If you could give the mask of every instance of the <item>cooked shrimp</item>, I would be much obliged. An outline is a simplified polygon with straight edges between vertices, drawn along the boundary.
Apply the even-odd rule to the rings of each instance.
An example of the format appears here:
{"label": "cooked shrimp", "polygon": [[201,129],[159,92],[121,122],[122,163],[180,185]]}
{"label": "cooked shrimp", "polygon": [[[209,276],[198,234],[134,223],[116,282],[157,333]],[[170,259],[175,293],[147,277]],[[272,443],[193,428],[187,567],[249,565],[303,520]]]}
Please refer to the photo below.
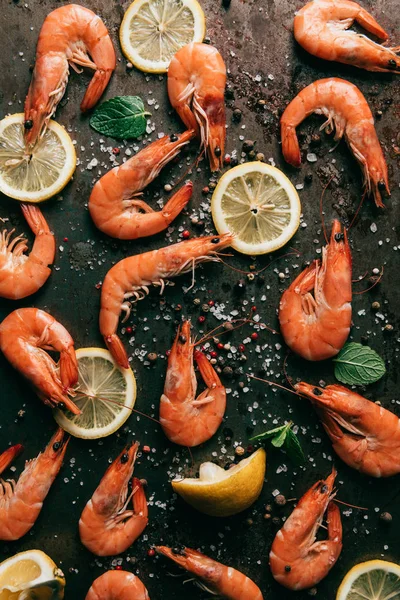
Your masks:
{"label": "cooked shrimp", "polygon": [[10,447],[1,454],[0,455],[0,474],[8,468],[16,457],[23,451],[23,446],[20,444]]}
{"label": "cooked shrimp", "polygon": [[295,352],[304,358],[311,361],[323,360],[336,355],[344,345],[349,334],[351,324],[352,274],[352,260],[346,230],[342,233],[339,221],[334,220],[329,244],[323,248],[322,261],[316,260],[298,276],[284,293],[281,299],[279,309],[279,317],[281,332],[287,345]]}
{"label": "cooked shrimp", "polygon": [[87,89],[80,108],[84,112],[94,107],[102,95],[116,66],[116,57],[113,45],[107,29],[102,20],[91,10],[76,4],[70,4],[55,9],[46,17],[39,35],[36,52],[36,62],[25,103],[25,118],[26,140],[29,146],[33,146],[39,137],[43,134],[65,91],[69,74],[69,66],[79,73],[82,66],[93,69],[95,73]]}
{"label": "cooked shrimp", "polygon": [[147,590],[141,580],[132,573],[125,571],[110,570],[104,573],[94,581],[86,596],[85,600],[150,600]]}
{"label": "cooked shrimp", "polygon": [[53,263],[55,255],[55,238],[38,206],[22,204],[21,208],[28,224],[35,236],[35,240],[30,255],[24,254],[28,248],[26,239],[21,235],[11,239],[15,230],[0,232],[0,297],[17,300],[24,298],[36,292],[44,285],[51,273],[49,266]]}
{"label": "cooked shrimp", "polygon": [[[123,553],[141,534],[148,523],[148,509],[144,489],[139,479],[132,477],[135,462],[139,444],[135,443],[129,447],[125,448],[108,468],[99,485],[83,510],[79,523],[79,531],[82,544],[93,553],[99,556],[108,556]],[[132,492],[128,495],[128,486],[132,478]],[[132,509],[127,508],[132,499]]]}
{"label": "cooked shrimp", "polygon": [[185,569],[195,576],[197,584],[204,590],[216,595],[227,600],[263,600],[263,595],[257,585],[249,578],[241,572],[233,568],[220,563],[197,551],[186,547],[174,549],[164,546],[156,546],[156,551],[171,559],[181,567]]}
{"label": "cooked shrimp", "polygon": [[302,382],[295,385],[296,390],[310,399],[316,409],[325,430],[333,444],[333,448],[340,458],[349,466],[367,475],[375,477],[387,477],[400,473],[400,419],[390,411],[343,386],[335,384],[322,388]]}
{"label": "cooked shrimp", "polygon": [[230,245],[233,238],[232,234],[225,234],[221,236],[211,236],[191,239],[156,250],[133,256],[121,260],[108,271],[103,283],[101,297],[100,322],[100,331],[104,338],[108,348],[119,365],[125,368],[129,366],[127,354],[119,337],[116,332],[121,311],[126,313],[125,321],[129,316],[131,307],[129,299],[133,298],[132,303],[145,298],[148,293],[150,285],[158,285],[162,294],[167,279],[195,270],[197,264],[208,261],[219,262],[218,251]]}
{"label": "cooked shrimp", "polygon": [[340,62],[371,71],[376,71],[400,73],[400,59],[397,55],[400,47],[389,48],[374,42],[370,39],[349,29],[355,22],[384,42],[388,39],[388,34],[370,14],[357,3],[349,0],[313,0],[305,5],[296,15],[294,21],[294,34],[297,41],[306,51],[322,59]]}
{"label": "cooked shrimp", "polygon": [[64,439],[64,431],[60,428],[51,439],[44,452],[39,454],[35,459],[27,462],[24,470],[17,481],[0,479],[0,541],[12,541],[20,539],[33,527],[41,511],[45,499],[61,467],[69,439]]}
{"label": "cooked shrimp", "polygon": [[[326,480],[321,480],[314,484],[302,497],[282,528],[277,533],[272,546],[269,558],[272,574],[276,581],[287,588],[295,591],[310,588],[319,583],[328,573],[339,558],[342,548],[342,528],[340,511],[337,505],[331,501],[334,495],[333,490],[336,473],[334,468],[331,474]],[[328,539],[316,542],[316,535],[327,510],[327,527]]]}
{"label": "cooked shrimp", "polygon": [[[78,369],[73,340],[67,330],[49,314],[44,311],[34,308],[22,308],[14,311],[6,317],[0,325],[0,349],[9,362],[26,378],[30,381],[38,395],[45,404],[52,407],[59,406],[61,409],[63,405],[74,414],[80,414],[80,410],[67,395],[78,380]],[[52,350],[60,353],[59,372],[56,364],[45,350]]]}
{"label": "cooked shrimp", "polygon": [[[164,432],[170,441],[182,445],[191,447],[199,445],[212,437],[220,426],[225,412],[226,404],[226,390],[213,367],[202,352],[194,350],[190,332],[191,326],[190,321],[185,321],[178,329],[176,337],[168,359],[168,366],[164,390],[160,404],[160,422]],[[193,357],[195,359],[200,371],[201,376],[207,387],[196,399],[197,382],[193,362]]]}
{"label": "cooked shrimp", "polygon": [[193,42],[180,49],[173,57],[168,69],[168,91],[170,102],[188,129],[194,129],[200,138],[202,147],[206,150],[209,160],[211,171],[222,169],[226,134],[226,122],[224,98],[226,81],[226,68],[223,60],[216,48],[206,44]]}
{"label": "cooked shrimp", "polygon": [[374,125],[374,120],[366,99],[358,88],[349,82],[338,78],[329,78],[316,81],[305,88],[295,97],[285,110],[281,119],[282,150],[286,161],[295,167],[299,167],[301,163],[301,157],[298,139],[296,133],[296,128],[302,121],[313,113],[326,115],[327,121],[320,127],[330,133],[335,130],[334,140],[340,140],[343,136],[363,170],[366,191],[373,194],[377,207],[383,207],[380,191],[385,190],[390,195],[387,167]]}
{"label": "cooked shrimp", "polygon": [[143,149],[125,163],[110,170],[94,185],[89,201],[89,210],[96,227],[111,237],[122,239],[135,239],[156,234],[166,229],[183,209],[191,197],[192,193],[192,184],[188,183],[179,190],[166,204],[162,210],[156,212],[147,204],[139,198],[143,189],[153,181],[165,165],[178,155],[183,146],[187,144],[195,136],[194,131],[187,131],[182,134],[162,137]]}

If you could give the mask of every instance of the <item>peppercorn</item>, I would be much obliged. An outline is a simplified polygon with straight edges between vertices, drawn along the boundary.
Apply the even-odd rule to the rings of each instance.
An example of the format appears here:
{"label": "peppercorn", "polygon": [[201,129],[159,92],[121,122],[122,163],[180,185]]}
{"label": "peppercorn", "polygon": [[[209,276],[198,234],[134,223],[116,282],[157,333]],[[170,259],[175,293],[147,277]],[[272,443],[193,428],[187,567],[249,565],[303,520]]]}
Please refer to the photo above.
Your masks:
{"label": "peppercorn", "polygon": [[114,147],[112,150],[112,153],[115,155],[119,155],[120,153],[120,149],[118,147]]}
{"label": "peppercorn", "polygon": [[164,187],[164,191],[168,193],[169,192],[172,190],[172,186],[169,184],[165,184]]}
{"label": "peppercorn", "polygon": [[198,306],[199,304],[200,306],[201,300],[199,298],[195,298],[193,301],[194,305]]}
{"label": "peppercorn", "polygon": [[250,337],[252,337],[250,338],[254,341],[258,339],[258,334],[257,332],[253,332]]}
{"label": "peppercorn", "polygon": [[206,304],[204,303],[201,308],[202,311],[206,313],[209,312],[209,308],[208,304]]}
{"label": "peppercorn", "polygon": [[211,350],[210,355],[212,358],[217,358],[218,355],[216,351],[212,351]]}
{"label": "peppercorn", "polygon": [[209,306],[212,307],[216,304],[215,303],[213,300],[209,300],[208,303]]}
{"label": "peppercorn", "polygon": [[228,330],[226,331],[231,331],[235,328],[234,327],[231,322],[228,321],[223,324],[223,329]]}
{"label": "peppercorn", "polygon": [[249,518],[246,520],[246,524],[249,526],[252,526],[254,522],[253,519]]}
{"label": "peppercorn", "polygon": [[210,181],[209,184],[209,186],[210,190],[215,189],[217,185],[218,184],[214,181]]}
{"label": "peppercorn", "polygon": [[151,450],[150,446],[146,445],[145,444],[142,448],[142,451],[145,453],[150,453],[151,451]]}
{"label": "peppercorn", "polygon": [[259,99],[257,102],[257,106],[260,107],[262,107],[266,105],[266,100],[262,99]]}
{"label": "peppercorn", "polygon": [[312,596],[316,596],[317,594],[317,588],[315,587],[308,589],[308,595]]}
{"label": "peppercorn", "polygon": [[267,512],[271,512],[272,510],[272,506],[271,504],[267,504],[266,506],[265,504],[265,509]]}
{"label": "peppercorn", "polygon": [[224,344],[220,342],[217,344],[217,348],[220,350],[224,349]]}
{"label": "peppercorn", "polygon": [[272,523],[275,525],[280,525],[281,521],[282,520],[278,517],[273,517],[272,519]]}
{"label": "peppercorn", "polygon": [[371,304],[371,308],[374,310],[379,310],[380,308],[380,303],[376,301]]}
{"label": "peppercorn", "polygon": [[234,90],[228,85],[225,90],[225,97],[229,100],[235,99],[234,98]]}
{"label": "peppercorn", "polygon": [[238,165],[238,158],[235,154],[235,156],[231,156],[231,167],[233,167],[237,165]]}
{"label": "peppercorn", "polygon": [[381,118],[383,115],[383,111],[381,110],[377,110],[376,112],[376,116],[377,118]]}
{"label": "peppercorn", "polygon": [[244,455],[245,451],[245,449],[241,446],[240,445],[235,448],[235,453],[237,456],[241,456]]}
{"label": "peppercorn", "polygon": [[158,354],[154,352],[150,352],[149,354],[148,352],[147,359],[151,362],[155,362],[157,360],[158,356]]}
{"label": "peppercorn", "polygon": [[266,161],[265,160],[265,155],[262,153],[260,152],[256,154],[256,160],[262,162]]}
{"label": "peppercorn", "polygon": [[204,221],[200,220],[198,220],[197,224],[196,222],[196,227],[200,229],[200,228],[204,228]]}
{"label": "peppercorn", "polygon": [[267,519],[271,519],[271,514],[269,513],[265,513],[264,515],[264,519],[269,520]]}
{"label": "peppercorn", "polygon": [[126,332],[127,334],[131,334],[132,332],[132,327],[128,326],[127,328],[126,326]]}
{"label": "peppercorn", "polygon": [[388,324],[385,325],[383,329],[384,329],[384,331],[388,332],[392,332],[394,328],[393,325],[392,325],[388,323]]}
{"label": "peppercorn", "polygon": [[233,112],[232,117],[235,122],[240,122],[242,118],[242,112],[240,109],[236,108]]}
{"label": "peppercorn", "polygon": [[203,186],[202,193],[205,195],[209,193],[210,189],[208,186],[205,186],[204,188]]}
{"label": "peppercorn", "polygon": [[122,570],[122,566],[120,565],[116,565],[115,570]]}
{"label": "peppercorn", "polygon": [[315,145],[319,145],[321,142],[321,138],[319,134],[312,134],[311,139],[311,144],[317,146]]}
{"label": "peppercorn", "polygon": [[242,148],[245,153],[248,153],[254,149],[255,143],[254,141],[250,140],[245,140],[243,143]]}
{"label": "peppercorn", "polygon": [[226,154],[224,157],[224,161],[223,161],[225,165],[229,165],[231,161],[231,158],[229,154]]}
{"label": "peppercorn", "polygon": [[184,230],[182,233],[183,240],[184,239],[189,239],[190,237],[190,232],[188,230]]}
{"label": "peppercorn", "polygon": [[258,309],[257,308],[254,304],[251,308],[251,311],[254,312]]}
{"label": "peppercorn", "polygon": [[152,548],[151,548],[147,551],[147,555],[150,557],[156,556],[155,555],[155,550]]}
{"label": "peppercorn", "polygon": [[204,323],[205,319],[205,317],[203,316],[199,316],[198,318],[198,322],[200,323]]}
{"label": "peppercorn", "polygon": [[380,515],[380,520],[383,522],[388,523],[392,522],[392,515],[388,512],[382,512]]}
{"label": "peppercorn", "polygon": [[225,366],[222,372],[225,376],[231,378],[233,374],[233,369],[229,366]]}
{"label": "peppercorn", "polygon": [[243,344],[239,344],[238,348],[239,352],[244,352],[245,350],[245,346]]}
{"label": "peppercorn", "polygon": [[286,504],[286,499],[284,495],[282,494],[278,494],[274,499],[275,504],[278,506],[285,506]]}

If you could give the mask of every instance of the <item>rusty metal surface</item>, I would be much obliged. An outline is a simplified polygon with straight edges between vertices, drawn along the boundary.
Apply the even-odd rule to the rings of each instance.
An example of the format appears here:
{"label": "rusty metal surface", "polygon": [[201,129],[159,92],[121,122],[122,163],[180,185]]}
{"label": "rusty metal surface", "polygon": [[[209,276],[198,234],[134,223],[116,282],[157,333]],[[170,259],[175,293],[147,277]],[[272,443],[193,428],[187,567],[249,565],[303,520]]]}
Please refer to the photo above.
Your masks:
{"label": "rusty metal surface", "polygon": [[[278,526],[264,518],[265,505],[272,502],[274,490],[296,499],[317,479],[328,474],[334,461],[338,469],[338,496],[342,501],[368,508],[366,512],[343,506],[344,546],[339,562],[317,589],[317,598],[333,600],[341,578],[353,564],[373,557],[399,561],[399,477],[378,481],[358,474],[333,457],[331,446],[310,406],[303,399],[247,381],[241,372],[261,373],[283,384],[282,366],[286,353],[280,336],[262,330],[258,342],[246,345],[247,361],[223,358],[236,371],[232,380],[223,379],[230,390],[225,421],[214,438],[193,452],[193,468],[187,451],[169,444],[156,423],[134,414],[121,432],[102,441],[86,442],[72,439],[64,466],[32,531],[18,543],[0,544],[0,560],[25,549],[41,548],[63,568],[67,577],[66,600],[84,597],[93,579],[115,563],[116,558],[96,559],[80,545],[78,533],[78,517],[108,464],[130,438],[152,447],[152,453],[140,456],[135,473],[148,481],[150,522],[142,537],[117,561],[143,578],[152,599],[180,600],[206,598],[206,593],[168,574],[177,571],[162,558],[148,557],[147,550],[155,543],[192,545],[225,563],[241,569],[255,580],[269,600],[295,597],[273,581],[268,565],[268,552]],[[302,87],[323,76],[342,76],[359,86],[375,112],[383,111],[375,124],[388,162],[392,194],[385,210],[379,210],[367,199],[350,234],[356,277],[385,265],[383,282],[369,293],[353,296],[354,323],[350,337],[356,341],[367,340],[384,357],[389,372],[380,382],[367,388],[365,395],[400,414],[398,401],[399,305],[399,178],[395,148],[399,143],[398,108],[400,81],[393,76],[368,73],[315,59],[296,46],[292,34],[293,14],[303,3],[289,0],[232,1],[228,11],[217,1],[203,1],[210,41],[220,49],[229,69],[227,152],[241,151],[242,139],[257,140],[256,148],[285,171],[294,184],[303,184],[306,173],[314,176],[300,192],[305,223],[290,243],[302,257],[278,255],[274,264],[238,294],[234,284],[241,276],[223,265],[210,265],[198,270],[196,287],[184,295],[190,277],[178,279],[174,288],[168,288],[162,301],[155,293],[135,309],[129,323],[138,327],[132,336],[123,336],[127,346],[131,337],[132,365],[138,380],[137,409],[156,418],[166,365],[165,352],[170,347],[180,315],[192,316],[196,330],[207,331],[219,323],[210,312],[202,326],[196,321],[202,310],[193,304],[194,298],[213,299],[226,316],[236,309],[242,317],[255,304],[261,320],[276,329],[276,311],[281,294],[306,260],[313,260],[324,241],[318,205],[323,185],[335,174],[324,200],[325,222],[339,216],[348,226],[361,199],[362,181],[360,169],[343,142],[331,155],[332,140],[323,134],[320,144],[312,147],[319,160],[297,171],[288,167],[281,156],[278,129],[279,116],[288,102]],[[78,346],[102,345],[97,325],[100,292],[95,288],[113,262],[127,255],[163,246],[166,234],[137,242],[112,241],[96,231],[86,207],[92,183],[110,166],[109,152],[102,152],[100,137],[89,128],[88,118],[80,115],[79,106],[89,76],[71,74],[67,92],[55,116],[72,134],[80,161],[74,178],[60,196],[44,205],[45,215],[56,234],[58,247],[53,275],[41,291],[24,302],[0,302],[0,318],[18,306],[37,306],[50,312],[70,330]],[[247,512],[226,520],[215,520],[196,513],[173,495],[169,481],[178,468],[192,474],[203,460],[215,460],[223,465],[232,461],[234,441],[247,447],[250,435],[291,417],[300,428],[299,437],[309,459],[304,469],[295,468],[283,453],[269,447],[267,477],[261,498]],[[0,114],[20,112],[29,83],[38,32],[46,13],[64,3],[53,0],[1,1]],[[19,442],[27,448],[16,464],[19,473],[25,459],[37,455],[54,429],[53,417],[4,359],[0,358],[1,404],[0,447]],[[117,32],[127,2],[86,0],[85,5],[99,13],[108,24],[117,50],[119,64],[104,98],[133,93],[156,103],[149,106],[155,130],[146,140],[182,127],[168,105],[165,78],[127,70],[118,43]],[[188,211],[177,219],[167,239],[178,241],[183,226],[196,235],[203,232],[191,224],[190,216],[200,214],[207,199],[200,192],[210,179],[205,163],[193,177],[195,192]],[[387,30],[393,43],[400,28],[398,0],[362,1]],[[334,382],[332,363],[313,365],[290,356],[287,367],[290,375],[312,382]],[[16,202],[0,197],[0,213],[22,232],[26,230]],[[180,173],[178,164],[167,167],[145,195],[149,200]],[[270,263],[270,257],[252,259],[235,255],[226,261],[246,271],[252,263],[258,269]],[[322,121],[315,116],[302,125],[304,148]],[[229,341],[238,346],[252,329],[234,331]],[[274,507],[271,515],[280,518],[289,515],[293,503],[281,509]],[[393,514],[392,524],[386,527],[378,518],[383,509]],[[232,123],[232,109],[239,107],[244,114],[241,123]],[[159,359],[151,366],[142,356],[157,351]],[[370,309],[373,300],[381,303],[380,317]],[[92,171],[86,168],[94,157],[100,162]],[[382,330],[386,322],[395,326],[391,334]],[[103,138],[105,148],[116,145],[115,141]],[[211,228],[210,215],[205,214],[206,231]],[[301,600],[310,597],[306,591],[295,596]],[[353,289],[368,288],[367,279]]]}

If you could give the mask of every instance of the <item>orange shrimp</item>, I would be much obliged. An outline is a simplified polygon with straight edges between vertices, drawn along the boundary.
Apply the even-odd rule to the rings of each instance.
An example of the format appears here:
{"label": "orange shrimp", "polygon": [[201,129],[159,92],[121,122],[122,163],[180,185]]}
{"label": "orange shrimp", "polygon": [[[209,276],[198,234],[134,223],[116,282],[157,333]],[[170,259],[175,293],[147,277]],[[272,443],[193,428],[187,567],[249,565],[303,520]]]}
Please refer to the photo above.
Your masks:
{"label": "orange shrimp", "polygon": [[33,146],[46,129],[48,123],[64,93],[68,82],[69,66],[79,73],[82,66],[93,69],[95,73],[87,89],[81,105],[81,111],[85,112],[93,108],[102,95],[116,66],[116,57],[113,45],[107,29],[102,20],[91,10],[76,4],[71,4],[54,9],[46,18],[39,34],[36,52],[36,62],[25,103],[25,118],[26,140],[28,146]]}
{"label": "orange shrimp", "polygon": [[[352,260],[346,230],[342,233],[339,221],[334,220],[329,244],[323,248],[322,263],[317,259],[296,278],[282,296],[279,308],[279,317],[281,332],[287,345],[295,352],[304,358],[313,361],[323,360],[336,355],[344,345],[349,334],[351,324],[352,274]],[[314,296],[310,293],[314,289]]]}
{"label": "orange shrimp", "polygon": [[329,385],[323,388],[302,382],[295,385],[295,389],[301,394],[309,398],[316,409],[325,430],[333,444],[333,449],[347,465],[367,475],[375,477],[388,477],[400,473],[400,419],[392,412],[341,385]]}
{"label": "orange shrimp", "polygon": [[21,454],[24,448],[20,443],[9,448],[0,454],[0,474],[8,468],[16,457]]}
{"label": "orange shrimp", "polygon": [[327,121],[321,126],[321,130],[325,128],[328,133],[335,131],[334,140],[339,141],[343,136],[363,170],[366,191],[373,194],[375,202],[378,207],[384,207],[381,197],[381,191],[385,190],[390,195],[387,166],[374,125],[374,120],[367,101],[359,89],[350,82],[337,78],[328,78],[316,81],[305,88],[294,98],[284,111],[281,120],[282,149],[285,160],[290,164],[296,167],[300,167],[301,159],[299,144],[296,133],[296,127],[309,116],[313,113],[322,114],[327,117]]}
{"label": "orange shrimp", "polygon": [[[139,479],[132,477],[135,462],[139,444],[135,443],[125,448],[108,468],[99,485],[83,510],[79,523],[79,531],[82,544],[90,551],[98,556],[109,556],[119,554],[127,550],[142,533],[148,522],[148,509],[144,489]],[[128,495],[128,485],[132,478],[133,491]],[[127,509],[131,499],[133,508]]]}
{"label": "orange shrimp", "polygon": [[305,5],[296,15],[294,21],[294,34],[297,41],[307,52],[325,60],[335,61],[372,71],[400,73],[400,59],[397,55],[400,47],[388,48],[377,43],[368,38],[349,29],[355,21],[367,31],[383,41],[388,40],[388,35],[371,14],[361,7],[358,3],[348,0],[313,0]]}
{"label": "orange shrimp", "polygon": [[[164,432],[170,441],[185,446],[193,447],[205,442],[213,436],[221,424],[226,409],[226,390],[213,367],[202,352],[195,350],[190,336],[191,323],[186,320],[178,329],[176,337],[168,359],[168,366],[164,390],[160,404],[160,422]],[[197,383],[193,363],[193,358],[195,359],[207,388],[196,398]]]}
{"label": "orange shrimp", "polygon": [[37,206],[22,204],[21,208],[28,224],[35,236],[35,240],[30,254],[26,256],[25,252],[28,248],[26,239],[21,235],[11,239],[15,229],[8,232],[4,229],[0,234],[0,297],[17,300],[24,298],[36,292],[44,285],[51,273],[49,266],[53,263],[55,255],[55,240],[42,213]]}
{"label": "orange shrimp", "polygon": [[[39,397],[46,405],[51,406],[65,407],[75,414],[80,414],[80,410],[68,396],[78,379],[78,369],[73,340],[67,330],[49,314],[44,311],[34,308],[22,308],[14,311],[4,319],[0,326],[0,349],[9,362],[26,378],[30,381]],[[45,350],[53,350],[60,353],[59,373],[55,363]]]}
{"label": "orange shrimp", "polygon": [[205,591],[227,600],[263,600],[263,596],[261,591],[257,585],[248,577],[243,573],[233,568],[220,563],[197,551],[186,547],[172,549],[165,546],[156,546],[156,551],[172,560],[181,567],[185,569],[195,576],[197,585]]}
{"label": "orange shrimp", "polygon": [[[328,573],[339,558],[342,548],[342,528],[340,511],[337,505],[331,501],[334,496],[333,489],[336,473],[334,468],[331,474],[327,479],[316,482],[301,498],[281,529],[276,534],[269,557],[272,574],[276,581],[287,588],[294,591],[310,588],[319,583]],[[316,541],[316,535],[327,510],[327,522],[328,540]]]}
{"label": "orange shrimp", "polygon": [[86,596],[85,600],[150,600],[147,590],[141,580],[132,573],[125,571],[110,570],[104,573],[94,581]]}
{"label": "orange shrimp", "polygon": [[119,365],[125,368],[129,366],[128,357],[121,341],[116,332],[121,311],[126,313],[125,321],[129,316],[131,307],[129,299],[133,298],[133,302],[143,299],[149,292],[149,286],[154,285],[159,286],[162,293],[168,279],[194,270],[197,264],[209,261],[219,262],[218,251],[230,245],[233,238],[232,234],[223,234],[191,239],[156,250],[133,256],[121,260],[108,271],[102,286],[100,316],[99,321],[101,333],[108,348]]}
{"label": "orange shrimp", "polygon": [[226,120],[224,99],[226,80],[226,68],[223,60],[217,49],[207,44],[192,42],[179,50],[172,59],[168,69],[168,94],[171,103],[188,129],[194,129],[201,141],[201,145],[207,151],[211,170],[215,171],[222,168],[224,155],[226,132]]}
{"label": "orange shrimp", "polygon": [[17,481],[0,479],[0,541],[12,541],[20,539],[32,528],[38,517],[51,486],[60,470],[69,440],[64,438],[64,432],[60,427],[51,439],[44,452],[39,454],[35,459],[27,462],[24,470]]}
{"label": "orange shrimp", "polygon": [[154,211],[147,203],[137,198],[142,195],[142,190],[154,180],[165,165],[176,157],[184,145],[188,144],[195,134],[193,130],[177,135],[165,136],[155,141],[139,152],[125,163],[109,171],[94,186],[89,201],[89,210],[96,227],[106,234],[119,239],[135,239],[156,234],[166,229],[184,208],[192,196],[192,184],[188,183],[179,190],[166,204],[162,210]]}

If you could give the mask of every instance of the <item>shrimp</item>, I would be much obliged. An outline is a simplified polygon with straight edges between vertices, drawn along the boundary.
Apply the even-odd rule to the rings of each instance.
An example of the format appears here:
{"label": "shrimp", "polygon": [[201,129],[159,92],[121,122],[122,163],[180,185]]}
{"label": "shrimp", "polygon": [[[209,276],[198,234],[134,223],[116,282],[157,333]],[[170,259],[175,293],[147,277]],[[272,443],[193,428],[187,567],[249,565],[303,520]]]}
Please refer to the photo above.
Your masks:
{"label": "shrimp", "polygon": [[0,474],[8,468],[16,457],[23,451],[23,447],[20,443],[9,448],[0,454]]}
{"label": "shrimp", "polygon": [[261,591],[257,585],[248,577],[241,572],[233,568],[220,563],[197,551],[186,547],[180,548],[171,548],[164,546],[156,546],[156,551],[171,559],[181,567],[185,569],[195,576],[197,584],[205,591],[209,592],[227,600],[263,600],[263,596]]}
{"label": "shrimp", "polygon": [[333,444],[333,449],[346,464],[364,474],[375,477],[388,477],[400,473],[400,419],[392,412],[341,385],[329,385],[323,388],[302,382],[295,385],[297,392],[309,398],[316,409],[325,430]]}
{"label": "shrimp", "polygon": [[[213,367],[202,352],[194,350],[194,345],[191,340],[190,330],[191,326],[190,321],[185,321],[178,329],[176,337],[168,359],[168,366],[164,390],[160,404],[160,422],[164,432],[170,441],[182,445],[191,447],[199,445],[212,437],[220,426],[225,412],[226,404],[226,391]],[[195,359],[207,388],[196,398],[197,383],[193,363],[193,358]]]}
{"label": "shrimp", "polygon": [[110,570],[104,573],[94,581],[86,596],[85,600],[150,600],[147,590],[141,580],[132,573],[125,571]]}
{"label": "shrimp", "polygon": [[334,140],[338,141],[344,136],[346,141],[363,170],[366,191],[373,194],[375,202],[378,207],[384,207],[381,197],[381,191],[385,189],[390,196],[387,165],[377,136],[371,111],[365,98],[359,89],[350,82],[337,78],[328,78],[316,81],[305,88],[297,95],[287,107],[282,115],[281,122],[282,149],[285,160],[293,166],[299,167],[301,163],[301,157],[298,139],[296,133],[296,128],[302,121],[313,113],[326,115],[327,121],[320,127],[330,133],[335,132]]}
{"label": "shrimp", "polygon": [[26,142],[29,147],[34,146],[39,137],[43,135],[51,118],[64,94],[68,82],[69,66],[79,73],[82,66],[93,69],[95,73],[87,89],[81,104],[81,111],[85,112],[93,108],[102,95],[116,66],[116,57],[113,45],[107,29],[102,20],[91,10],[76,4],[71,4],[54,9],[46,18],[40,32],[36,52],[36,61],[31,82],[25,102],[25,118]]}
{"label": "shrimp", "polygon": [[[327,479],[316,482],[302,497],[282,528],[277,533],[273,542],[269,557],[270,566],[274,579],[287,588],[294,591],[310,588],[319,583],[328,573],[339,558],[342,548],[342,528],[340,511],[337,505],[331,501],[334,496],[333,489],[336,473],[334,468]],[[316,535],[327,510],[327,524],[328,540],[316,541]]]}
{"label": "shrimp", "polygon": [[[352,274],[352,260],[346,230],[342,233],[339,221],[334,220],[329,244],[323,248],[322,261],[316,260],[298,276],[284,293],[281,299],[279,309],[279,317],[281,332],[287,345],[295,352],[304,358],[313,361],[323,360],[336,355],[344,345],[349,334],[351,324]],[[314,289],[314,296],[310,293]]]}
{"label": "shrimp", "polygon": [[17,481],[0,479],[0,541],[14,541],[19,539],[27,533],[34,525],[40,513],[45,499],[56,477],[60,470],[69,440],[64,438],[64,432],[60,427],[50,441],[45,450],[34,459],[27,462],[24,470]]}
{"label": "shrimp", "polygon": [[148,145],[125,163],[109,171],[94,186],[89,201],[89,210],[96,227],[106,234],[119,239],[135,239],[156,234],[166,229],[183,209],[191,197],[192,193],[192,184],[188,183],[179,190],[166,204],[162,210],[154,211],[143,201],[139,199],[142,191],[149,183],[155,179],[163,167],[177,155],[183,146],[187,144],[195,136],[194,131],[188,131],[179,135],[165,136]]}
{"label": "shrimp", "polygon": [[116,332],[121,311],[126,313],[124,321],[129,317],[131,304],[128,300],[133,298],[133,302],[141,300],[149,293],[149,285],[160,286],[161,294],[166,284],[165,280],[194,270],[197,264],[209,261],[219,262],[218,251],[230,245],[233,239],[232,234],[225,234],[221,236],[208,236],[180,242],[160,249],[129,257],[121,260],[108,271],[102,286],[100,316],[99,321],[101,333],[109,350],[119,365],[125,368],[129,366],[128,357],[121,341]]}
{"label": "shrimp", "polygon": [[[148,509],[144,489],[140,480],[132,476],[139,444],[135,443],[125,448],[108,468],[99,485],[83,510],[79,523],[79,531],[82,544],[90,551],[98,556],[109,556],[123,553],[141,534],[148,523]],[[128,495],[128,487],[132,478],[132,492]],[[131,499],[133,508],[127,509]]]}
{"label": "shrimp", "polygon": [[[6,317],[0,325],[0,349],[9,362],[26,378],[30,381],[39,397],[47,405],[53,407],[66,408],[75,414],[80,414],[80,410],[68,396],[78,379],[78,368],[73,339],[65,328],[50,315],[44,311],[34,308],[22,308],[14,311]],[[52,350],[60,353],[59,372],[55,363],[45,350]]]}
{"label": "shrimp", "polygon": [[400,47],[388,48],[377,43],[368,38],[349,29],[355,21],[367,31],[383,41],[388,40],[388,35],[385,31],[370,14],[357,3],[349,0],[313,0],[305,5],[296,15],[294,21],[294,36],[298,43],[309,53],[326,60],[339,62],[372,71],[400,73],[400,59],[397,55]]}
{"label": "shrimp", "polygon": [[21,204],[22,210],[27,222],[35,236],[35,240],[30,255],[24,254],[28,247],[26,240],[22,235],[11,239],[15,229],[8,232],[4,229],[0,234],[0,297],[16,300],[24,298],[36,292],[44,285],[51,273],[49,266],[53,263],[55,255],[55,238],[38,206]]}
{"label": "shrimp", "polygon": [[207,44],[192,42],[179,50],[172,59],[168,69],[168,94],[171,103],[188,129],[194,129],[201,141],[201,146],[207,151],[211,170],[216,171],[222,168],[224,153],[226,133],[226,120],[224,99],[226,80],[226,68],[223,60],[217,49]]}

